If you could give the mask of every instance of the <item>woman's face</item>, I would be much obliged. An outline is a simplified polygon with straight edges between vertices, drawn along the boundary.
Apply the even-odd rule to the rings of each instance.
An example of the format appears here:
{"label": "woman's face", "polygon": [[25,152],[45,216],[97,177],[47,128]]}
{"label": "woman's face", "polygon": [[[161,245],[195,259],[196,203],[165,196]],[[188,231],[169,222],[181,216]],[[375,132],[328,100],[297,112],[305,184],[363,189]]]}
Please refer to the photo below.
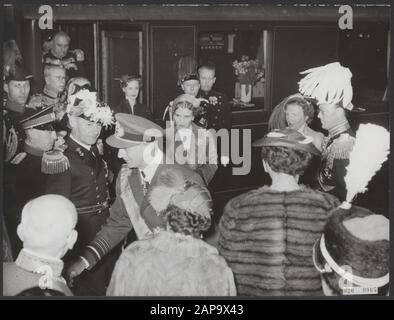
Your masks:
{"label": "woman's face", "polygon": [[189,128],[194,118],[192,110],[191,110],[187,108],[178,108],[174,113],[173,117],[175,124],[176,128]]}
{"label": "woman's face", "polygon": [[289,128],[297,130],[301,128],[306,122],[307,118],[304,114],[302,107],[297,104],[290,104],[286,106],[285,113],[286,117],[286,121],[289,127]]}
{"label": "woman's face", "polygon": [[139,90],[139,82],[135,80],[134,80],[127,82],[127,86],[122,89],[125,94],[126,98],[134,100],[136,100],[138,96]]}

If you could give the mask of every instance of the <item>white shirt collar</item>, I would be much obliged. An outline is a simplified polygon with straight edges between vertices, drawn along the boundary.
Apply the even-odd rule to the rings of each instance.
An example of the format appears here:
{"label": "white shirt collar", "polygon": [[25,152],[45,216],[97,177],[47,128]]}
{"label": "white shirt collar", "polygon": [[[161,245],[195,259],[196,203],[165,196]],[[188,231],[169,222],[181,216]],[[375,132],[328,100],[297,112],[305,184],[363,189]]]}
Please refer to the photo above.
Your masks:
{"label": "white shirt collar", "polygon": [[86,149],[90,151],[91,147],[90,145],[87,145],[81,142],[74,137],[73,136],[70,132],[70,138],[76,142],[76,143],[80,145]]}
{"label": "white shirt collar", "polygon": [[157,153],[150,164],[143,170],[140,170],[140,174],[141,172],[142,171],[144,173],[145,177],[142,176],[142,179],[150,183],[160,163],[162,163],[163,157],[163,153],[162,151],[158,149],[157,152]]}

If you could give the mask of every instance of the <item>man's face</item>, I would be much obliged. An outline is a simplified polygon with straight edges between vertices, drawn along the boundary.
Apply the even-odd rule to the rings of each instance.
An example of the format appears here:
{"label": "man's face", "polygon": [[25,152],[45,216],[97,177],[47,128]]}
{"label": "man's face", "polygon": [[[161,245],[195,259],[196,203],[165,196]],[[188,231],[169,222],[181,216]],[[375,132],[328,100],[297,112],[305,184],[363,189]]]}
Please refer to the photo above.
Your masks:
{"label": "man's face", "polygon": [[46,87],[51,91],[56,93],[60,93],[64,91],[66,82],[66,76],[65,69],[59,68],[55,68],[51,69],[49,73],[45,79]]}
{"label": "man's face", "polygon": [[56,57],[61,59],[66,56],[67,53],[69,48],[69,44],[70,42],[68,38],[64,36],[56,36],[53,41],[52,48],[51,47],[52,54]]}
{"label": "man's face", "polygon": [[196,97],[200,88],[200,82],[197,80],[186,80],[188,81],[184,81],[181,86],[184,92],[184,93],[189,94],[195,97]]}
{"label": "man's face", "polygon": [[213,70],[205,69],[206,68],[201,68],[199,71],[199,76],[201,88],[204,92],[210,92],[216,80],[215,73]]}
{"label": "man's face", "polygon": [[69,120],[71,128],[71,134],[79,141],[87,145],[93,145],[96,143],[101,131],[102,127],[101,123],[96,123],[92,121],[89,121],[83,118],[70,116]]}
{"label": "man's face", "polygon": [[40,150],[45,151],[51,150],[53,148],[55,141],[57,137],[55,131],[51,130],[40,130],[33,128],[26,130],[27,141],[34,147]]}
{"label": "man's face", "polygon": [[139,82],[137,81],[133,80],[128,82],[126,87],[122,88],[122,89],[125,94],[126,98],[134,100],[136,100],[138,96],[139,90]]}
{"label": "man's face", "polygon": [[6,90],[8,94],[8,98],[11,102],[12,101],[21,105],[25,105],[30,91],[30,82],[28,81],[17,81],[11,80],[6,87]]}
{"label": "man's face", "polygon": [[123,149],[119,149],[118,156],[119,158],[124,159],[126,163],[129,168],[138,168],[142,169],[146,167],[146,163],[144,160],[144,152],[146,151],[147,145],[146,143],[141,143],[134,146]]}
{"label": "man's face", "polygon": [[341,108],[336,105],[332,104],[320,104],[319,106],[319,110],[318,117],[321,121],[322,125],[322,128],[328,130],[336,125],[341,121],[343,116],[342,114],[343,110],[341,110]]}

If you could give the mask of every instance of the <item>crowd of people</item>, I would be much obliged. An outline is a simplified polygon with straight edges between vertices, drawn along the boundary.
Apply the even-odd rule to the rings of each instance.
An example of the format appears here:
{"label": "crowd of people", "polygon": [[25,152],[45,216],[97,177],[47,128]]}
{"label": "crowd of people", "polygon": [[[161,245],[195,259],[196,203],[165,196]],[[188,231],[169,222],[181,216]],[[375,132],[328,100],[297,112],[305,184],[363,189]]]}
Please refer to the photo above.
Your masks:
{"label": "crowd of people", "polygon": [[[233,198],[226,205],[218,225],[214,225],[212,198],[208,185],[220,166],[229,162],[221,156],[215,130],[231,129],[231,111],[226,95],[213,90],[216,79],[215,68],[212,64],[203,64],[178,77],[181,93],[170,102],[162,118],[169,123],[164,129],[153,117],[152,110],[140,102],[141,77],[128,73],[117,79],[125,98],[116,107],[103,102],[84,73],[84,54],[80,49],[70,50],[70,37],[61,30],[45,43],[43,55],[44,86],[41,94],[30,95],[30,78],[15,41],[4,43],[4,165],[3,294],[9,296],[106,296],[305,296],[359,294],[388,294],[389,222],[378,212],[352,204],[357,193],[364,192],[369,181],[387,158],[389,143],[388,130],[372,125],[364,127],[368,135],[376,132],[379,143],[363,140],[363,132],[354,134],[346,117],[353,108],[350,70],[336,62],[308,70],[299,83],[299,93],[288,96],[272,111],[267,134],[253,143],[253,148],[260,148],[263,167],[271,179],[271,183]],[[317,109],[322,128],[328,131],[327,137],[309,127]],[[363,179],[354,179],[358,158],[363,160]],[[369,148],[376,148],[376,157],[368,157]],[[302,180],[304,173],[314,171],[309,180]],[[208,237],[207,231],[213,229],[215,234]]]}

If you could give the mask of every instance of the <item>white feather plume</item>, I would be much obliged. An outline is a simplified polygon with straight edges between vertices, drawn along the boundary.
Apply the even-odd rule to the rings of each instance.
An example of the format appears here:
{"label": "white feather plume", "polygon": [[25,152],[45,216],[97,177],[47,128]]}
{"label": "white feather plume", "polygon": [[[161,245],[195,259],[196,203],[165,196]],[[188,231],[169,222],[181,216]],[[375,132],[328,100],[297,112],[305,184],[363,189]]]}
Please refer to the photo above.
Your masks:
{"label": "white feather plume", "polygon": [[342,66],[337,62],[331,63],[324,66],[313,68],[301,72],[301,74],[307,74],[304,78],[299,81],[299,92],[305,96],[313,98],[317,100],[319,104],[322,103],[328,103],[332,104],[342,102],[343,106],[345,107],[352,101],[353,91],[351,84],[352,73],[349,69]]}
{"label": "white feather plume", "polygon": [[344,179],[346,184],[347,192],[346,202],[350,203],[353,200],[357,193],[363,193],[367,190],[367,186],[370,180],[381,167],[384,161],[386,161],[389,153],[390,143],[390,133],[384,128],[380,126],[368,123],[369,124],[360,124],[359,128],[356,134],[355,143],[352,150],[349,155],[349,165],[345,168],[348,170]]}

